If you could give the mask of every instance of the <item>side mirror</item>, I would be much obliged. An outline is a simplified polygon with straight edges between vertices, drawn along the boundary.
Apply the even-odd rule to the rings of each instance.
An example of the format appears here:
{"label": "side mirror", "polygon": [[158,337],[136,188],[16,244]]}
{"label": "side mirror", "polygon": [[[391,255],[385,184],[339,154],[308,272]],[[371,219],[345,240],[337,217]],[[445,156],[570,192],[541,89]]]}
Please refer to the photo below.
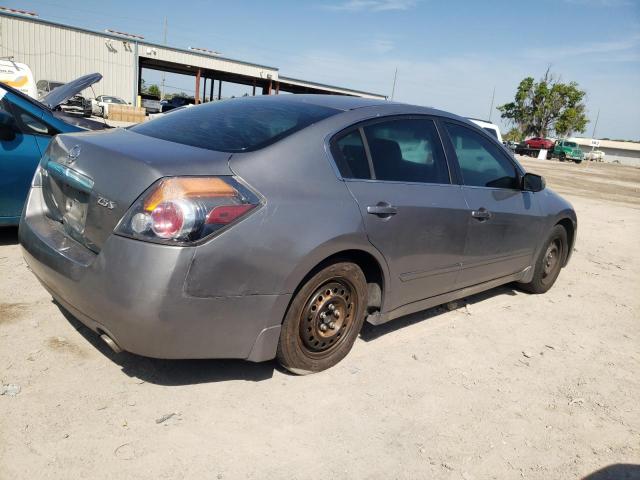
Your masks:
{"label": "side mirror", "polygon": [[531,173],[526,173],[522,179],[522,190],[526,191],[537,192],[544,190],[546,186],[546,182],[542,176]]}
{"label": "side mirror", "polygon": [[18,130],[14,117],[8,113],[0,110],[0,140],[6,141],[10,141],[14,139]]}

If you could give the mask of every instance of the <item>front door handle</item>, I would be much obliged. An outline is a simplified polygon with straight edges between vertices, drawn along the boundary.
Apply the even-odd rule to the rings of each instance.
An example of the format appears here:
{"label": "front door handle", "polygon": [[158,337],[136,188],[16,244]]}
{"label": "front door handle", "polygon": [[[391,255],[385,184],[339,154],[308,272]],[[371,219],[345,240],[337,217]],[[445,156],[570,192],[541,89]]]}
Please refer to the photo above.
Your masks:
{"label": "front door handle", "polygon": [[397,208],[385,202],[379,202],[378,204],[371,206],[367,206],[367,213],[369,214],[376,215],[382,218],[385,218],[397,214]]}
{"label": "front door handle", "polygon": [[485,208],[483,207],[477,210],[473,210],[471,213],[472,217],[481,221],[487,220],[491,218],[492,216],[491,212],[490,212]]}

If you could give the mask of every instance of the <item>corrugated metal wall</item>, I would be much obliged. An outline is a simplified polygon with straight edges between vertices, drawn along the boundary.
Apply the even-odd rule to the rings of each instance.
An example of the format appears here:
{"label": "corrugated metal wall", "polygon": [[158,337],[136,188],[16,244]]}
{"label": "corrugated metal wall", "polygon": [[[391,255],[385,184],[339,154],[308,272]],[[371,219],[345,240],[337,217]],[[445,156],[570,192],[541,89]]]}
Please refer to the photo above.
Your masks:
{"label": "corrugated metal wall", "polygon": [[108,38],[67,28],[12,17],[0,16],[0,57],[12,56],[16,62],[22,62],[30,66],[36,81],[44,79],[66,82],[86,73],[100,72],[103,76],[103,80],[94,86],[96,95],[107,94],[119,96],[128,101],[133,101],[135,68],[135,61],[133,49],[125,49],[122,41],[111,40],[112,48],[107,45]]}

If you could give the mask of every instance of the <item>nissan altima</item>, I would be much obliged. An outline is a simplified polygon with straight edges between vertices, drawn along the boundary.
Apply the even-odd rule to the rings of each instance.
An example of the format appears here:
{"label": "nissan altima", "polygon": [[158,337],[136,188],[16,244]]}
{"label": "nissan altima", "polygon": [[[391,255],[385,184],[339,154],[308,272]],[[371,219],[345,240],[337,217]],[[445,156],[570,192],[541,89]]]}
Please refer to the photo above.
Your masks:
{"label": "nissan altima", "polygon": [[298,374],[317,372],[335,365],[349,352],[365,320],[375,325],[513,281],[534,294],[548,291],[569,259],[576,236],[577,220],[571,205],[545,186],[542,177],[526,172],[497,140],[467,120],[442,111],[384,101],[338,96],[289,95],[234,99],[197,106],[126,129],[58,135],[48,147],[37,170],[20,225],[19,235],[27,264],[58,303],[104,339],[114,350],[161,358],[237,358],[263,362],[276,357],[283,366]]}

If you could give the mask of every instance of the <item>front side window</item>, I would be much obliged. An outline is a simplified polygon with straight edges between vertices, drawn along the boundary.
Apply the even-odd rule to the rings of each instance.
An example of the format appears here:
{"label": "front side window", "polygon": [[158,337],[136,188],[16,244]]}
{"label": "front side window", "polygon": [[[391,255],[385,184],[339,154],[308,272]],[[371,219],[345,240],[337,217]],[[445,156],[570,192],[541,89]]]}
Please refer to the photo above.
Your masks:
{"label": "front side window", "polygon": [[340,173],[343,178],[367,179],[371,178],[371,173],[360,131],[356,129],[338,138],[332,145],[332,152]]}
{"label": "front side window", "polygon": [[429,119],[394,119],[365,126],[364,130],[371,156],[375,177],[379,180],[444,184],[450,182],[449,174],[445,157],[438,133],[433,121]]}
{"label": "front side window", "polygon": [[328,117],[337,114],[340,110],[304,102],[265,97],[249,97],[251,98],[232,99],[219,102],[210,102],[196,107],[183,109],[157,119],[131,127],[131,131],[141,134],[173,142],[211,150],[230,152],[242,152],[258,150],[276,142],[296,132]]}
{"label": "front side window", "polygon": [[466,127],[456,124],[446,123],[446,127],[454,147],[465,185],[474,186],[498,188],[518,189],[518,179],[514,165],[500,152],[499,147],[481,135]]}

